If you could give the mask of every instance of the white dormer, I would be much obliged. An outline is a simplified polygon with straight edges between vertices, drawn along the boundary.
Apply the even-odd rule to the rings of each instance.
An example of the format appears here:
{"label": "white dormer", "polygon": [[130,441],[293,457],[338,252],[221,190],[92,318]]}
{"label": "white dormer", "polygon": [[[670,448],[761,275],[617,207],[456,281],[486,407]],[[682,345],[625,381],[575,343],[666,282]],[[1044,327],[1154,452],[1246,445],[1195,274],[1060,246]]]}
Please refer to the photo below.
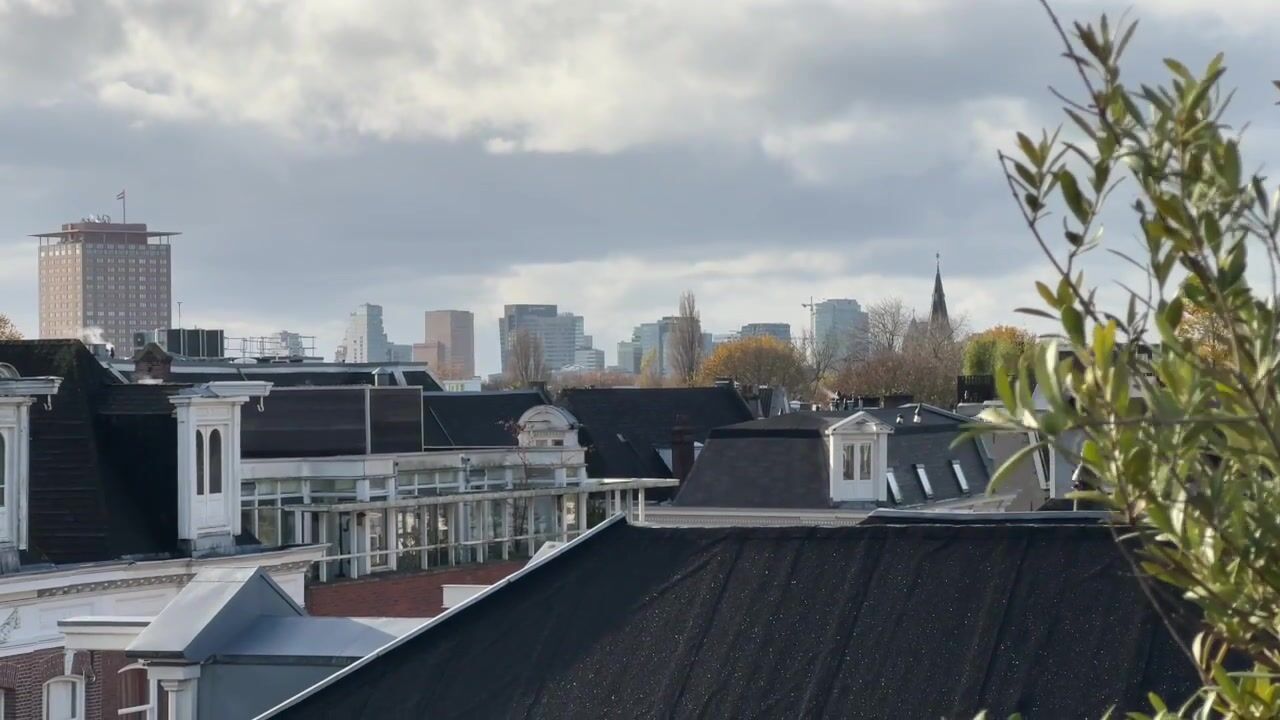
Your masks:
{"label": "white dormer", "polygon": [[63,380],[58,377],[21,377],[11,365],[0,363],[0,570],[15,569],[17,564],[17,550],[26,550],[28,541],[28,498],[30,463],[30,406],[40,398],[49,407]]}
{"label": "white dormer", "polygon": [[254,398],[259,402],[270,393],[271,382],[213,382],[187,389],[169,399],[176,408],[177,423],[178,497],[178,538],[187,542],[194,553],[234,547],[234,537],[240,533],[240,444],[241,406]]}
{"label": "white dormer", "polygon": [[888,501],[887,462],[887,438],[893,431],[893,427],[878,420],[868,413],[860,412],[831,425],[826,431],[830,472],[830,496],[834,502],[856,501],[883,502]]}
{"label": "white dormer", "polygon": [[519,447],[550,447],[579,448],[577,431],[578,423],[575,417],[565,409],[552,405],[537,405],[525,411],[519,419],[516,425]]}

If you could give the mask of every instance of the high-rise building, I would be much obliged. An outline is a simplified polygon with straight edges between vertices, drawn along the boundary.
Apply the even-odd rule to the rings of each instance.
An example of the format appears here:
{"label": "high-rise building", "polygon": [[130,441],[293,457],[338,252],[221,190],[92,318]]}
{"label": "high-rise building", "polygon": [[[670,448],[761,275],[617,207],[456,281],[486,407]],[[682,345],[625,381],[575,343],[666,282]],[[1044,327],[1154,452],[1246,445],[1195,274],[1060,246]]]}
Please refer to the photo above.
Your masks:
{"label": "high-rise building", "polygon": [[34,235],[39,239],[39,330],[41,338],[81,338],[86,335],[101,335],[102,340],[123,350],[132,347],[133,333],[169,329],[171,322],[171,238],[181,233],[149,230],[145,223],[112,223],[109,218],[94,218],[63,224],[59,231]]}
{"label": "high-rise building", "polygon": [[575,350],[575,360],[574,365],[584,371],[591,371],[596,372],[605,370],[605,355],[603,351],[592,347],[586,347]]}
{"label": "high-rise building", "polygon": [[[375,362],[410,361],[411,349],[409,345],[395,346],[389,342],[383,326],[383,309],[380,305],[370,304],[361,304],[350,314],[343,340],[335,352],[335,361],[341,363],[368,363]],[[397,360],[396,355],[401,355],[404,360]]]}
{"label": "high-rise building", "polygon": [[[654,323],[644,323],[635,327],[632,339],[629,343],[619,343],[619,366],[630,369],[629,363],[633,361],[636,368],[632,371],[638,373],[645,369],[664,377],[674,374],[674,363],[673,359],[674,347],[673,337],[680,319],[674,316],[667,316]],[[711,333],[701,333],[701,343],[704,356],[711,353],[714,345]],[[630,356],[624,358],[624,352]]]}
{"label": "high-rise building", "polygon": [[869,317],[856,300],[850,299],[829,299],[813,305],[813,331],[817,342],[824,345],[829,344],[834,346],[834,357],[841,360],[865,354],[867,348],[869,327]]}
{"label": "high-rise building", "polygon": [[633,336],[633,340],[621,341],[617,344],[617,366],[624,371],[635,374],[639,374],[643,360],[643,351],[642,346],[638,339]]}
{"label": "high-rise building", "polygon": [[471,311],[449,310],[434,310],[425,312],[425,326],[424,345],[430,346],[434,343],[437,347],[434,352],[437,363],[427,360],[432,369],[450,377],[467,378],[475,376],[474,331],[474,315]]}
{"label": "high-rise building", "polygon": [[750,337],[759,337],[763,336],[772,337],[786,344],[790,344],[792,341],[790,324],[786,323],[749,323],[741,327],[739,336],[743,338]]}
{"label": "high-rise building", "polygon": [[510,355],[515,339],[520,333],[527,332],[541,341],[546,369],[553,371],[575,364],[577,350],[591,348],[591,339],[584,331],[584,317],[567,312],[561,313],[556,305],[515,304],[504,306],[504,316],[499,319],[499,336],[502,353],[502,367],[504,374],[509,370]]}

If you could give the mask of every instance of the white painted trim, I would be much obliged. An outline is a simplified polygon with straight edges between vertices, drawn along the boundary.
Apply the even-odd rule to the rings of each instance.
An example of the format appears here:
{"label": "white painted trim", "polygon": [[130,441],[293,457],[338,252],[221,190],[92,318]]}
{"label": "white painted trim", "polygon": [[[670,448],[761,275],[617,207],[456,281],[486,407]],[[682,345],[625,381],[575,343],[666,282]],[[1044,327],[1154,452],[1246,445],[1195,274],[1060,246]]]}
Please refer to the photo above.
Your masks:
{"label": "white painted trim", "polygon": [[552,552],[541,562],[529,564],[434,618],[428,620],[413,630],[381,647],[357,661],[259,715],[256,720],[264,720],[290,707],[370,663],[385,654],[473,606],[487,597],[538,569],[545,567],[572,548],[581,545],[600,532],[618,522],[625,522],[624,514],[618,513]]}

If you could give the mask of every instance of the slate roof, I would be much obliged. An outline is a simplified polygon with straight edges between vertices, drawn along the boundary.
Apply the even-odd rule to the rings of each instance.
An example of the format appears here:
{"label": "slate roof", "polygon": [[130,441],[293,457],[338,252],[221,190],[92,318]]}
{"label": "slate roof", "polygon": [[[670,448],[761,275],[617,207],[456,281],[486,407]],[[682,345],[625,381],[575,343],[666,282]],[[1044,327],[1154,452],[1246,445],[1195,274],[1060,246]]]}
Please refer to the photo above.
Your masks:
{"label": "slate roof", "polygon": [[[899,408],[793,413],[713,429],[673,504],[686,507],[821,509],[834,507],[830,494],[830,460],[823,434],[830,427],[856,412],[865,412],[894,428],[887,441],[887,467],[892,470],[902,497],[894,505],[911,506],[982,495],[990,481],[991,463],[974,439],[952,446],[971,419],[929,406],[920,406],[920,423],[914,423],[916,404]],[[915,467],[923,464],[934,496],[927,497]],[[951,461],[958,461],[970,489],[962,490]],[[904,423],[896,423],[900,414]]]}
{"label": "slate roof", "polygon": [[580,443],[585,447],[588,476],[594,478],[671,478],[671,472],[657,450],[670,447],[673,430],[679,423],[689,428],[695,442],[705,442],[713,428],[751,420],[756,416],[735,388],[718,386],[695,388],[592,388],[563,390],[558,399],[558,404],[571,412],[580,422]]}
{"label": "slate roof", "polygon": [[[13,365],[22,376],[58,376],[64,379],[49,411],[37,402],[31,412],[29,512],[29,549],[25,561],[44,560],[60,563],[114,559],[124,556],[172,552],[176,546],[176,428],[171,405],[154,414],[160,392],[150,388],[135,392],[123,391],[116,380],[78,340],[0,341],[0,361]],[[130,412],[105,415],[103,409]]]}
{"label": "slate roof", "polygon": [[837,528],[642,528],[617,521],[324,682],[270,718],[568,718],[645,717],[968,718],[985,709],[995,718],[1018,712],[1031,718],[1100,717],[1114,704],[1119,711],[1145,709],[1148,691],[1176,705],[1198,689],[1197,675],[1146,598],[1106,527],[1019,523],[948,525],[944,514],[933,524],[877,525]]}
{"label": "slate roof", "polygon": [[423,401],[424,445],[429,448],[514,447],[517,443],[516,437],[507,425],[517,422],[524,412],[535,406],[549,404],[549,399],[538,390],[521,390],[515,391],[465,392],[424,392]]}

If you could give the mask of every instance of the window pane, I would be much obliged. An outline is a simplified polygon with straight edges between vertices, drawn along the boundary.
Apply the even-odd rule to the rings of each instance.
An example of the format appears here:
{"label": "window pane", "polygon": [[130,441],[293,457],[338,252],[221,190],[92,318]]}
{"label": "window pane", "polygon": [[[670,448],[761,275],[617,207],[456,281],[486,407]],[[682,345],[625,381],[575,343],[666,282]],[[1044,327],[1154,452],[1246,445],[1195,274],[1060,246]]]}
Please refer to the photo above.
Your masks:
{"label": "window pane", "polygon": [[869,480],[872,476],[872,445],[868,443],[860,444],[860,478],[864,480]]}
{"label": "window pane", "polygon": [[262,543],[269,546],[279,545],[279,512],[277,508],[271,507],[258,509],[257,518],[257,530],[255,534]]}
{"label": "window pane", "polygon": [[[368,548],[370,552],[382,551],[387,549],[384,515],[381,511],[373,511],[365,514],[368,530]],[[385,553],[370,558],[371,565],[377,567],[388,565],[388,557]]]}
{"label": "window pane", "polygon": [[204,449],[204,435],[202,431],[197,430],[196,437],[196,447],[195,451],[196,459],[196,491],[199,496],[205,494],[205,467],[206,457]]}
{"label": "window pane", "polygon": [[214,496],[223,491],[223,433],[216,429],[209,433],[209,491]]}
{"label": "window pane", "polygon": [[0,433],[0,508],[5,505],[4,499],[5,493],[6,471],[6,442],[4,434]]}
{"label": "window pane", "polygon": [[843,467],[843,478],[846,480],[856,480],[855,474],[857,458],[856,457],[857,445],[850,444],[844,446],[843,451],[844,458]]}

